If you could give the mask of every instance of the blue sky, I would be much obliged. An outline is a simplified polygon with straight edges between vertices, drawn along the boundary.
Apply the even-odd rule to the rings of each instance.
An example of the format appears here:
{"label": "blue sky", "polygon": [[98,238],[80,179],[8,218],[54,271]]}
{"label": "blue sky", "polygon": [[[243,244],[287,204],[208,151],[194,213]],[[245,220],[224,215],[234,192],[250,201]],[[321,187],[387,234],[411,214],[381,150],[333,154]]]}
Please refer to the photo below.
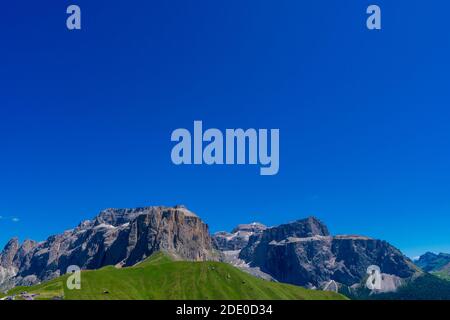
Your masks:
{"label": "blue sky", "polygon": [[[450,4],[443,1],[269,1],[265,0],[193,1],[60,1],[40,0],[32,3],[10,2],[3,4],[0,13],[0,247],[12,236],[40,240],[71,227],[105,208],[184,204],[203,218],[213,231],[231,229],[235,224],[256,221],[274,225],[311,215],[320,217],[334,233],[355,233],[386,239],[412,257],[427,250],[450,252],[450,148],[449,109],[450,39],[446,20]],[[192,128],[193,120],[202,120],[205,127],[226,128],[280,128],[280,173],[275,176],[259,176],[259,168],[252,166],[174,166],[170,159],[170,133],[177,128]],[[366,7],[373,2],[382,7],[383,30],[372,32],[365,29]],[[66,7],[74,3],[80,5],[82,12],[82,31],[70,32],[65,28]]]}

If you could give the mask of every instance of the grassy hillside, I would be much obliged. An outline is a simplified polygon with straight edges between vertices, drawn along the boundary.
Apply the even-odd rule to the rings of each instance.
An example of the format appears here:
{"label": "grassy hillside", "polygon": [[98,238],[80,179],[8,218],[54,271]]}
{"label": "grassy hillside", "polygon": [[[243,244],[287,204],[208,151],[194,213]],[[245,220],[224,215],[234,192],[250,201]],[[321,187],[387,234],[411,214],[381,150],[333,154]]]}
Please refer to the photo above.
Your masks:
{"label": "grassy hillside", "polygon": [[426,273],[413,281],[402,287],[400,287],[398,291],[394,293],[382,295],[378,298],[384,299],[388,299],[415,300],[450,300],[450,282],[439,278],[431,274]]}
{"label": "grassy hillside", "polygon": [[61,277],[33,287],[12,289],[8,294],[17,294],[23,291],[39,294],[38,299],[50,299],[55,296],[64,296],[65,299],[90,300],[136,299],[142,300],[151,299],[187,299],[191,300],[204,299],[222,299],[226,300],[243,299],[294,299],[298,300],[315,299],[345,299],[345,297],[336,293],[310,290],[301,287],[285,284],[271,282],[256,278],[228,264],[217,262],[198,262],[174,261],[162,253],[157,253],[147,260],[133,267],[118,269],[111,266],[93,271],[82,271],[82,290],[68,290],[65,285],[66,276]]}
{"label": "grassy hillside", "polygon": [[356,291],[351,292],[347,290],[342,291],[342,293],[347,295],[352,299],[364,300],[368,299],[375,300],[450,300],[450,281],[444,280],[434,275],[428,273],[424,273],[416,278],[410,280],[404,285],[399,288],[396,292],[377,294],[371,295],[369,290],[365,288],[362,288]]}
{"label": "grassy hillside", "polygon": [[431,273],[434,275],[442,279],[450,281],[450,271],[445,271],[447,272],[439,272]]}

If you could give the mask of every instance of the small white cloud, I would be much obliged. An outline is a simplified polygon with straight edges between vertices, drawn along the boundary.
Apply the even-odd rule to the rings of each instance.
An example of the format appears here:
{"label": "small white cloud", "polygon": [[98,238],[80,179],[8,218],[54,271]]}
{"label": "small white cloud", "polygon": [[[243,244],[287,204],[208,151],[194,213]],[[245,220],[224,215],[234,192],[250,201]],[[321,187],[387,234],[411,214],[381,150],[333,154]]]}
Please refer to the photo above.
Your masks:
{"label": "small white cloud", "polygon": [[16,217],[12,217],[0,216],[0,220],[7,221],[15,222],[15,223],[20,221],[20,219]]}
{"label": "small white cloud", "polygon": [[11,222],[19,222],[20,220],[19,218],[12,216],[0,216],[0,220],[2,220],[6,222],[10,221]]}

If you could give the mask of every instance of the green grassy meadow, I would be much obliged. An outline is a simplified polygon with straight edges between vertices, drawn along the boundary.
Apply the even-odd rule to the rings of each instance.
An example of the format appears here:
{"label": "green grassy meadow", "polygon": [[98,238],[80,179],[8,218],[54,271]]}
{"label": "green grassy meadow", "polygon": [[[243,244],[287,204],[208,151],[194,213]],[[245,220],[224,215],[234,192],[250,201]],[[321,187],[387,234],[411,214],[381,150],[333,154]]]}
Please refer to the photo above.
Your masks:
{"label": "green grassy meadow", "polygon": [[18,294],[23,291],[39,294],[35,299],[51,299],[57,296],[70,300],[182,300],[201,300],[205,299],[230,300],[268,300],[277,299],[300,300],[342,300],[347,298],[337,293],[313,290],[309,290],[302,287],[263,280],[248,274],[228,264],[219,262],[199,262],[175,261],[163,253],[158,253],[143,262],[132,267],[124,268],[118,268],[111,266],[96,270],[82,272],[81,285],[81,290],[68,290],[66,286],[67,275],[32,287],[18,287],[8,292],[8,295]]}

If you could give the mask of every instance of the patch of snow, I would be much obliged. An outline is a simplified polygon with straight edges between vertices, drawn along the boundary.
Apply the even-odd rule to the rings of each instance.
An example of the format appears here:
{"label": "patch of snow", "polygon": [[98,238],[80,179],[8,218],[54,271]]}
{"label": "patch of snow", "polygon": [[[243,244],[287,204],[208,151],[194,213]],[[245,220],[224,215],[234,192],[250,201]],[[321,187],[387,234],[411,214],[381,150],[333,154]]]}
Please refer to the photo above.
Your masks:
{"label": "patch of snow", "polygon": [[103,228],[108,229],[114,229],[118,228],[114,226],[109,224],[102,223],[94,227],[94,229],[99,229]]}

